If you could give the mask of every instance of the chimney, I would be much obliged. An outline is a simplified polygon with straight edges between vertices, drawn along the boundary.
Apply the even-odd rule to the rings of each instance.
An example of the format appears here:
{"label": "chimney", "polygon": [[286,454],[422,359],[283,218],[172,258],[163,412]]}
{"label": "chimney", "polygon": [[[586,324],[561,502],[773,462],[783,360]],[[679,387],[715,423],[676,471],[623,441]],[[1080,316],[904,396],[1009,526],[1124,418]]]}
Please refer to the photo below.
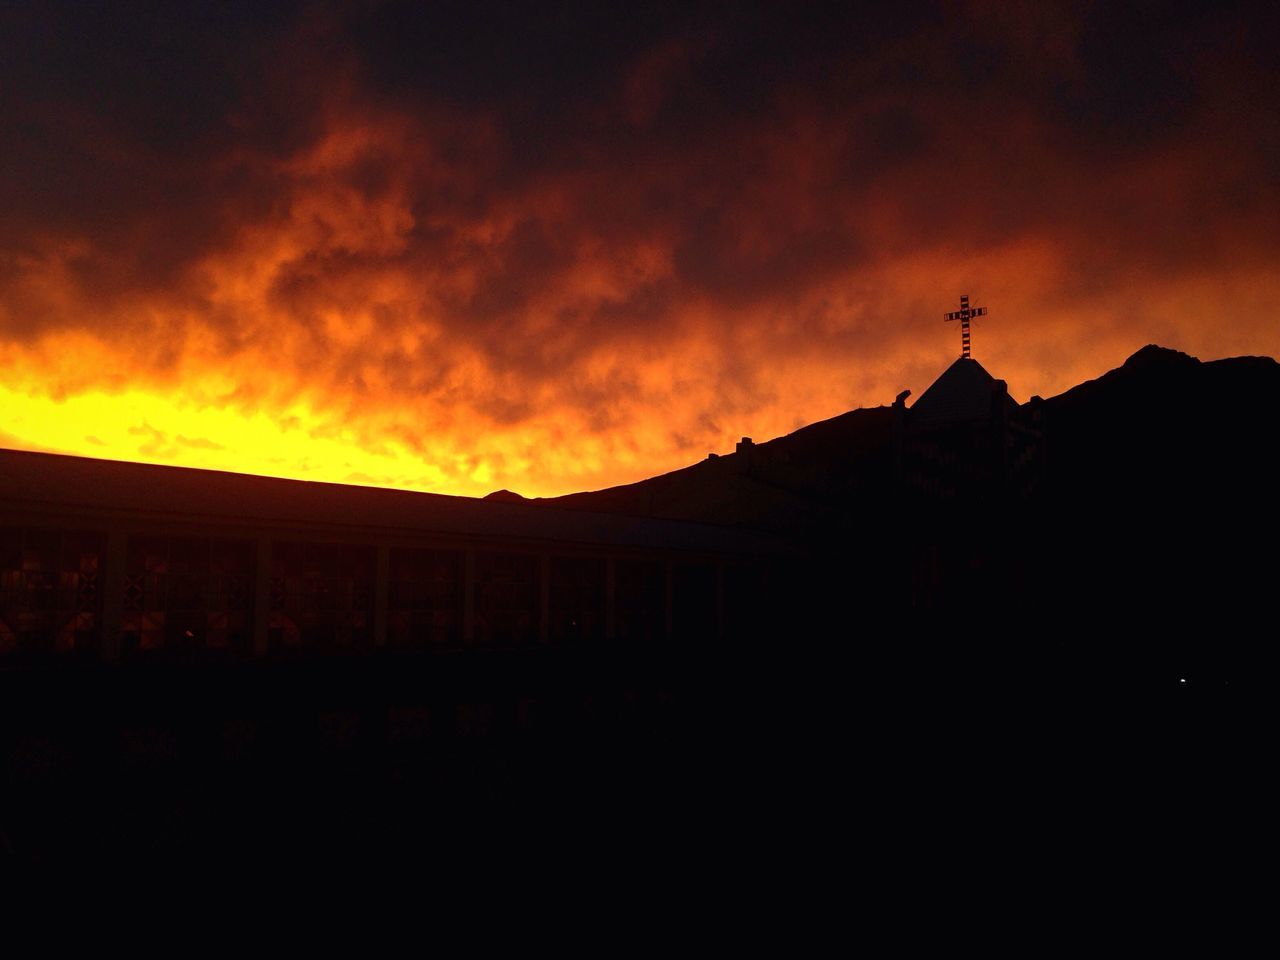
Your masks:
{"label": "chimney", "polygon": [[905,403],[912,391],[906,388],[897,395],[892,405],[891,452],[895,479],[900,482],[903,475],[903,455],[906,409]]}
{"label": "chimney", "polygon": [[736,451],[739,461],[739,472],[748,475],[752,472],[752,463],[753,457],[752,453],[754,445],[751,437],[742,437],[736,446]]}

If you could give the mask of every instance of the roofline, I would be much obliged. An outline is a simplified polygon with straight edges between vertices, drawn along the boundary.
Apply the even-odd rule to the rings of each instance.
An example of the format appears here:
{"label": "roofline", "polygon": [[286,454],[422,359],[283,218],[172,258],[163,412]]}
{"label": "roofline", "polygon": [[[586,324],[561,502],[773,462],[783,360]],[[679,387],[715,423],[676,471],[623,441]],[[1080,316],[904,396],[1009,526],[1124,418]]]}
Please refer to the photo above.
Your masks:
{"label": "roofline", "polygon": [[[56,469],[63,464],[77,472],[110,473],[115,484],[144,477],[160,486],[175,480],[208,482],[224,489],[221,508],[205,511],[143,502],[140,497],[123,500],[80,495],[31,496],[29,491],[7,490],[0,478],[0,511],[49,516],[68,512],[118,521],[141,520],[275,528],[319,528],[334,532],[361,530],[386,534],[529,544],[571,544],[713,553],[777,553],[785,548],[783,540],[754,531],[695,521],[644,517],[569,508],[538,500],[511,502],[392,488],[275,477],[226,471],[0,448],[0,462],[22,460]],[[342,504],[322,503],[316,516],[299,516],[277,506],[298,496],[312,502],[317,497],[353,500],[352,507],[378,505],[378,517],[340,516]],[[259,495],[242,513],[226,510],[226,500],[237,492],[224,490],[229,484]],[[403,506],[409,514],[402,523],[389,521],[385,511]],[[511,517],[513,530],[505,532],[502,517]],[[425,508],[438,516],[412,516]]]}

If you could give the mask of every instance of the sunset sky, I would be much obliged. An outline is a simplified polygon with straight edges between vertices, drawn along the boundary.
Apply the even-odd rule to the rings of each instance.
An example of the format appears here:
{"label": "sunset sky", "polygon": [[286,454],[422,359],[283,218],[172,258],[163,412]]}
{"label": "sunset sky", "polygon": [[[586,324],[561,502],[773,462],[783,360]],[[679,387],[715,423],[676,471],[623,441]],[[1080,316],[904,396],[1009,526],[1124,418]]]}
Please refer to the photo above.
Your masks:
{"label": "sunset sky", "polygon": [[747,434],[761,441],[912,388],[917,396],[959,352],[959,331],[941,319],[965,292],[991,313],[974,324],[974,355],[1020,399],[1059,392],[1154,342],[1205,358],[1280,353],[1280,38],[1274,6],[1091,3],[777,4],[760,13],[747,4],[221,3],[45,3],[0,6],[0,446],[475,495],[503,488],[544,496],[628,482],[691,463]]}

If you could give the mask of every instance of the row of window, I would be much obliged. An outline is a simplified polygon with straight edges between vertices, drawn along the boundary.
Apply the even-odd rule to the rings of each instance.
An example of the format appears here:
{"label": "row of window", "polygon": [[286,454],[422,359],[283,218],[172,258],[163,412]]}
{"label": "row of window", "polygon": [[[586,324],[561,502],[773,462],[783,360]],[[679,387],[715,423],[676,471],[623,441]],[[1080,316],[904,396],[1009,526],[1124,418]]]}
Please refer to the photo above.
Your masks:
{"label": "row of window", "polygon": [[100,633],[101,605],[101,568],[105,540],[101,534],[81,531],[69,532],[0,528],[0,655],[34,647],[66,652],[93,647]]}
{"label": "row of window", "polygon": [[[206,538],[138,536],[127,539],[120,626],[123,651],[216,652],[245,656],[252,648],[257,562],[255,542]],[[105,537],[99,532],[0,528],[0,653],[95,650],[101,642]],[[268,583],[268,635],[272,649],[359,649],[373,645],[377,550],[369,545],[279,542],[272,544]],[[465,557],[461,551],[393,547],[389,552],[387,643],[396,648],[454,647],[463,644]],[[536,555],[477,552],[474,558],[473,644],[492,648],[537,645],[541,628],[541,569]],[[606,565],[601,557],[551,557],[548,564],[546,620],[550,643],[581,644],[604,640],[606,613]],[[667,579],[665,565],[655,560],[618,560],[615,565],[614,610],[617,641],[632,644],[661,639],[667,632]],[[716,626],[716,575],[712,565],[679,564],[673,568],[671,618],[677,634],[708,635]]]}

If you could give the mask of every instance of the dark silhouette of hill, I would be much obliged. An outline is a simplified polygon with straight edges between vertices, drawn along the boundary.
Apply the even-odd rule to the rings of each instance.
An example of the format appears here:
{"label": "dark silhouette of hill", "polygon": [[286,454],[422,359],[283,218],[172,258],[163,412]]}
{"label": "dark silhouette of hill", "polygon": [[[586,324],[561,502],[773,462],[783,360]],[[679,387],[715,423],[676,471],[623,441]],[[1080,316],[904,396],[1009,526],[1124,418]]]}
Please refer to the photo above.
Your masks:
{"label": "dark silhouette of hill", "polygon": [[[1047,439],[1046,477],[1035,500],[1076,513],[1103,512],[1111,519],[1121,508],[1145,515],[1168,509],[1167,521],[1175,526],[1192,515],[1212,510],[1237,515],[1264,502],[1275,487],[1274,418],[1280,407],[1280,365],[1267,357],[1241,357],[1207,362],[1152,344],[1135,353],[1120,367],[1043,402]],[[853,410],[768,442],[739,447],[736,453],[713,457],[683,469],[627,485],[547,499],[543,502],[575,509],[694,520],[797,532],[842,522],[872,522],[894,490],[893,407]]]}
{"label": "dark silhouette of hill", "polygon": [[1276,495],[1276,415],[1280,408],[1280,366],[1270,357],[1242,357],[1206,362],[1172,350],[1147,345],[1117,369],[1046,401],[1049,450],[1045,492],[1034,518],[1039,571],[1035,602],[1086,648],[1089,661],[1136,673],[1154,663],[1176,668],[1178,683],[1190,678],[1238,685],[1257,683],[1272,669],[1271,642],[1263,640],[1258,625],[1272,620],[1273,552],[1280,526]]}
{"label": "dark silhouette of hill", "polygon": [[1273,358],[1248,356],[1207,362],[1151,344],[1138,351],[1119,368],[1046,401],[1050,439],[1049,489],[1057,502],[1113,510],[1120,508],[1146,514],[1158,509],[1171,511],[1164,519],[1172,525],[1200,513],[1235,514],[1261,505],[1275,489],[1275,417],[1280,408],[1280,367]]}
{"label": "dark silhouette of hill", "polygon": [[890,448],[893,412],[888,406],[851,411],[764,443],[740,443],[736,452],[710,457],[689,467],[632,484],[543,500],[558,507],[755,527],[777,531],[809,530],[837,520],[850,520],[888,492],[892,479]]}
{"label": "dark silhouette of hill", "polygon": [[491,501],[504,502],[524,502],[526,498],[516,492],[504,488],[493,492],[485,496],[483,499]]}

